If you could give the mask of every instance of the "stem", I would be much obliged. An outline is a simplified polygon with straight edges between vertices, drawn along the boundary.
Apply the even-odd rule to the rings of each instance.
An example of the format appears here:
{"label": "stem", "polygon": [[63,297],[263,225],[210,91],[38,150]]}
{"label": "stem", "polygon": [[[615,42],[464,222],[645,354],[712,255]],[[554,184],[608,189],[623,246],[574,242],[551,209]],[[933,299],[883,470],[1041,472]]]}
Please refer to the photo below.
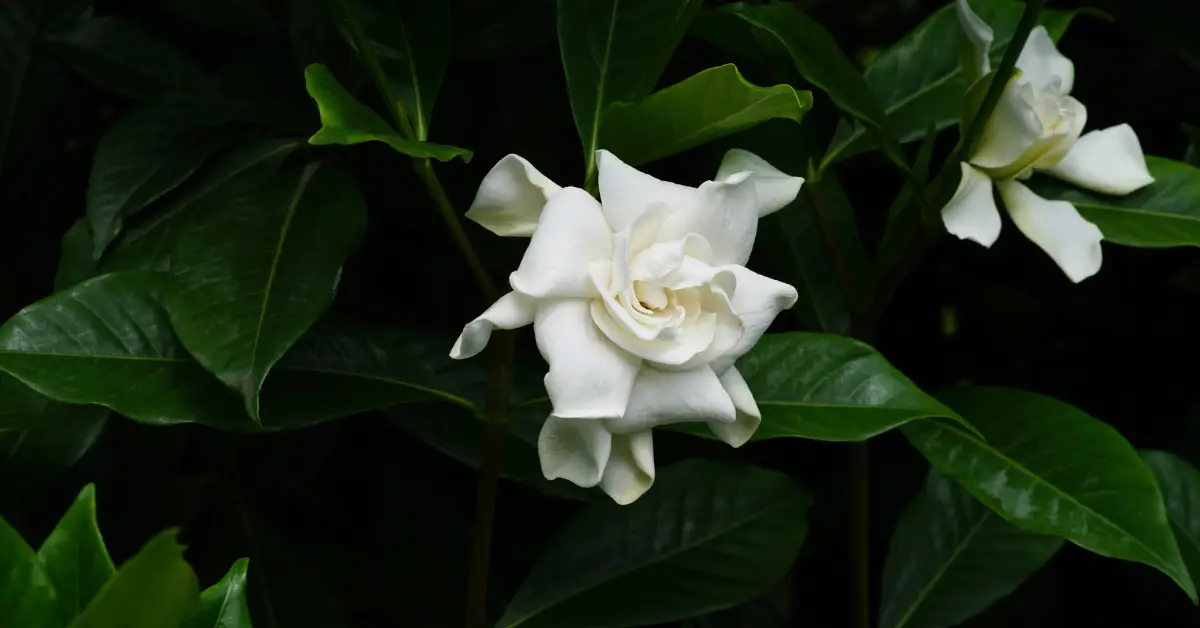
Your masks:
{"label": "stem", "polygon": [[493,301],[500,296],[491,278],[472,245],[454,209],[433,169],[432,164],[429,159],[414,158],[413,166],[435,203],[462,254],[487,300]]}
{"label": "stem", "polygon": [[850,491],[850,514],[852,539],[850,548],[851,598],[851,615],[853,628],[870,628],[871,610],[870,598],[869,519],[869,440],[850,444],[848,451]]}
{"label": "stem", "polygon": [[467,587],[467,601],[464,628],[481,628],[485,627],[489,567],[496,498],[498,485],[500,455],[507,428],[502,423],[485,423],[477,488],[476,517],[472,535],[471,555]]}

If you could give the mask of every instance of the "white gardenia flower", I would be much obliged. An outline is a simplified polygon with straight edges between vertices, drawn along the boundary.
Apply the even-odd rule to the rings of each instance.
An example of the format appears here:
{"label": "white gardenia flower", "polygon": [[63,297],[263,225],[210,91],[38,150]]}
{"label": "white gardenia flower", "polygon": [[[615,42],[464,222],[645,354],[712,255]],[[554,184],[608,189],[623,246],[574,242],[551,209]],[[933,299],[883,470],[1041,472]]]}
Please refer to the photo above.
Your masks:
{"label": "white gardenia flower", "polygon": [[[1010,81],[966,163],[962,163],[962,179],[954,196],[941,213],[948,233],[990,247],[1000,235],[1001,223],[991,188],[994,181],[1010,216],[1018,228],[1053,259],[1074,283],[1097,273],[1102,263],[1101,230],[1081,216],[1069,202],[1044,200],[1020,182],[1038,170],[1078,186],[1106,194],[1124,195],[1152,183],[1138,138],[1127,123],[1081,135],[1087,115],[1085,106],[1070,96],[1074,80],[1074,63],[1059,53],[1044,26],[1034,27],[1016,62],[1019,75]],[[971,10],[967,0],[957,0],[957,16],[976,53],[972,69],[979,77],[991,70],[987,54],[993,39],[992,29]]]}
{"label": "white gardenia flower", "polygon": [[600,202],[578,187],[559,188],[518,155],[507,155],[485,177],[467,216],[498,235],[533,236],[518,269],[510,277],[511,290],[465,328],[450,353],[456,360],[474,356],[485,347],[493,329],[513,329],[533,323],[538,348],[550,366],[544,382],[553,408],[539,435],[538,448],[543,474],[549,479],[564,478],[584,488],[598,485],[618,503],[629,504],[648,490],[655,476],[651,428],[669,423],[706,422],[717,436],[736,448],[748,440],[761,422],[758,407],[733,361],[750,350],[778,314],[798,300],[795,288],[744,268],[753,247],[759,218],[793,201],[804,179],[785,175],[748,151],[728,151],[715,179],[695,188],[661,181],[623,163],[603,149],[596,154]]}

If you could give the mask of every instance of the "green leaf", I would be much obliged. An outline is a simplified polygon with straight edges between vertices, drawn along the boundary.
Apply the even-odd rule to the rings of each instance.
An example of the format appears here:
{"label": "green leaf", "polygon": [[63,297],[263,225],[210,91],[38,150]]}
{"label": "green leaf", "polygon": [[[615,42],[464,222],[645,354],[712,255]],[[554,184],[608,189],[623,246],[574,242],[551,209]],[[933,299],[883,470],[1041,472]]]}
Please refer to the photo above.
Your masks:
{"label": "green leaf", "polygon": [[620,506],[608,501],[591,505],[550,543],[498,622],[498,628],[551,626],[555,628],[638,626],[670,622],[728,607],[757,596],[788,572],[807,534],[806,516],[811,498],[788,477],[775,471],[696,460],[663,469],[652,490],[630,505]]}
{"label": "green leaf", "polygon": [[586,178],[594,176],[595,156],[602,124],[602,116],[610,104],[617,102],[635,102],[650,93],[700,7],[700,0],[597,0],[586,2],[558,0],[557,23],[558,38],[574,119],[583,147]]}
{"label": "green leaf", "polygon": [[1182,123],[1182,129],[1189,142],[1184,154],[1183,161],[1190,165],[1200,167],[1200,127],[1185,123]]}
{"label": "green leaf", "polygon": [[1146,563],[1171,577],[1196,602],[1196,591],[1171,532],[1161,494],[1153,477],[1130,444],[1108,425],[1071,406],[1051,398],[1019,390],[985,387],[966,387],[947,390],[941,397],[980,431],[984,441],[950,426],[924,421],[905,426],[904,433],[940,473],[962,482],[981,502],[1011,522],[1029,531],[1060,536],[1099,555]]}
{"label": "green leaf", "polygon": [[232,389],[243,395],[249,415],[259,424],[259,391],[270,369],[332,303],[344,259],[358,247],[366,227],[366,207],[354,179],[342,171],[315,163],[303,168],[289,168],[268,179],[256,180],[252,185],[223,187],[199,200],[190,228],[179,235],[173,256],[171,289],[167,293],[167,310],[180,341],[196,359]]}
{"label": "green leaf", "polygon": [[1167,452],[1155,451],[1143,451],[1142,460],[1155,476],[1158,485],[1163,494],[1169,520],[1183,558],[1193,582],[1200,580],[1200,472],[1183,460]]}
{"label": "green leaf", "polygon": [[40,414],[44,412],[50,403],[46,397],[34,391],[19,380],[0,371],[0,431],[5,430],[24,429],[36,424]]}
{"label": "green leaf", "polygon": [[96,518],[95,490],[93,484],[88,484],[80,493],[77,498],[38,550],[38,556],[54,586],[65,617],[74,617],[79,614],[114,575],[116,571],[105,547]]}
{"label": "green leaf", "polygon": [[1076,207],[1084,218],[1098,226],[1107,241],[1129,246],[1150,247],[1200,246],[1200,169],[1192,165],[1163,158],[1150,156],[1145,159],[1155,183],[1124,196],[1105,195],[1081,189],[1049,177],[1039,177],[1032,182],[1031,189],[1046,199],[1069,201]]}
{"label": "green leaf", "polygon": [[922,489],[907,506],[894,530],[883,572],[880,628],[944,628],[961,624],[1011,593],[1055,554],[1063,542],[1058,537],[1027,532],[1006,521],[985,507],[957,482],[930,472]]}
{"label": "green leaf", "polygon": [[87,453],[103,431],[110,413],[109,409],[102,406],[49,403],[39,414],[29,416],[30,426],[20,431],[0,432],[0,475],[6,481],[17,481],[26,486],[30,477],[52,478],[73,466]]}
{"label": "green leaf", "polygon": [[4,162],[9,136],[12,130],[17,104],[29,78],[34,52],[34,44],[38,36],[40,24],[46,9],[44,0],[5,0],[0,7],[0,33],[5,33],[0,39],[0,166]]}
{"label": "green leaf", "polygon": [[257,36],[272,33],[275,29],[270,13],[262,0],[162,0],[166,8],[180,17],[195,24],[205,26],[231,34],[245,36]]}
{"label": "green leaf", "polygon": [[0,591],[0,615],[7,624],[24,628],[62,628],[64,624],[53,584],[33,550],[4,519],[0,517],[0,572],[4,579]]}
{"label": "green leaf", "polygon": [[115,577],[109,581],[83,612],[70,623],[69,628],[111,628],[116,625],[125,628],[161,628],[178,625],[193,613],[198,604],[199,594],[196,576],[183,557],[184,547],[177,543],[177,530],[167,530],[150,540],[138,554],[123,564]]}
{"label": "green leaf", "polygon": [[0,327],[0,367],[43,395],[61,402],[104,405],[132,419],[150,423],[200,422],[234,427],[245,422],[236,398],[187,354],[176,338],[162,305],[163,277],[153,273],[132,271],[99,276],[28,306]]}
{"label": "green leaf", "polygon": [[227,574],[217,583],[200,594],[199,609],[184,625],[185,628],[252,628],[251,620],[247,604],[246,595],[248,559],[242,558],[235,562]]}
{"label": "green leaf", "polygon": [[[890,127],[901,143],[921,140],[930,124],[939,130],[956,125],[959,121],[962,99],[972,79],[962,69],[957,51],[963,34],[955,13],[954,3],[947,3],[903,38],[879,54],[862,75],[887,115]],[[1007,49],[1024,8],[1024,3],[1016,0],[971,0],[971,8],[994,29],[994,40],[990,53],[993,66],[997,65]],[[830,163],[870,150],[876,146],[864,127],[843,122],[839,126],[821,164],[822,171]],[[1045,27],[1053,40],[1057,41],[1067,29],[1076,11],[1044,9],[1039,12],[1039,23]]]}
{"label": "green leaf", "polygon": [[147,33],[130,21],[111,17],[93,17],[76,22],[67,28],[50,32],[43,38],[50,48],[74,70],[101,88],[136,99],[147,99],[162,94],[168,90],[202,78],[203,72],[192,60],[172,45],[156,36]]}
{"label": "green leaf", "polygon": [[791,120],[798,124],[812,105],[811,93],[797,92],[789,85],[781,85],[765,88],[755,86],[746,81],[734,65],[727,64],[702,71],[681,82],[656,92],[636,104],[614,103],[605,111],[600,136],[600,146],[609,150],[631,165],[638,165],[666,157],[757,125],[767,120],[778,118]]}
{"label": "green leaf", "polygon": [[82,217],[75,222],[64,234],[61,241],[60,258],[54,281],[54,286],[57,291],[72,286],[94,275],[97,263],[93,255],[93,238],[90,226],[86,217]]}
{"label": "green leaf", "polygon": [[433,143],[404,139],[382,118],[368,107],[354,99],[339,83],[324,65],[314,64],[305,69],[306,86],[310,95],[317,103],[322,125],[321,129],[308,140],[311,145],[353,145],[371,141],[381,141],[401,153],[418,158],[431,158],[445,162],[457,157],[468,163],[473,153],[465,149]]}

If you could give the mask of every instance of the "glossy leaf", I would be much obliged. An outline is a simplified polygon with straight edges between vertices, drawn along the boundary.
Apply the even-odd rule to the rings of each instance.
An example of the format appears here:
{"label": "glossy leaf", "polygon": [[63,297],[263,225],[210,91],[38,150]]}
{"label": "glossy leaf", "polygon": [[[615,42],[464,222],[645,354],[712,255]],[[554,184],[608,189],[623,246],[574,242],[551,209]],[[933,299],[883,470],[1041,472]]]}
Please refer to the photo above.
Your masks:
{"label": "glossy leaf", "polygon": [[557,31],[567,86],[576,127],[582,142],[586,176],[594,175],[594,152],[598,148],[603,114],[611,103],[637,101],[651,92],[699,8],[700,0],[598,0],[587,2],[559,0],[557,6]]}
{"label": "glossy leaf", "polygon": [[951,426],[921,420],[904,428],[906,435],[938,472],[962,482],[981,502],[1011,522],[1029,531],[1061,536],[1086,549],[1104,556],[1146,563],[1171,577],[1196,602],[1196,592],[1171,532],[1161,494],[1152,475],[1126,440],[1108,425],[1071,406],[1051,398],[1019,390],[985,387],[965,387],[947,390],[941,397],[980,431],[986,442]]}
{"label": "glossy leaf", "polygon": [[1011,593],[1054,555],[1064,542],[1058,537],[1024,531],[989,510],[957,482],[931,472],[921,490],[907,506],[893,532],[883,573],[880,618],[880,628],[946,628],[960,624]]}
{"label": "glossy leaf", "polygon": [[33,56],[34,44],[38,36],[40,22],[47,9],[45,0],[7,0],[0,5],[0,33],[4,34],[0,39],[0,166],[4,163],[8,143],[18,102],[30,73]]}
{"label": "glossy leaf", "polygon": [[1156,182],[1125,196],[1105,195],[1078,188],[1049,177],[1038,177],[1031,188],[1044,198],[1071,202],[1087,220],[1097,225],[1107,241],[1130,246],[1149,247],[1200,246],[1200,169],[1189,164],[1151,156],[1146,159],[1148,167]]}
{"label": "glossy leaf", "polygon": [[382,118],[371,109],[354,99],[339,83],[324,65],[314,64],[305,69],[307,91],[318,106],[322,128],[308,140],[311,145],[353,145],[371,141],[381,141],[400,153],[419,158],[432,158],[445,162],[459,156],[464,162],[469,162],[473,153],[465,149],[433,143],[404,139]]}
{"label": "glossy leaf", "polygon": [[54,586],[33,550],[5,520],[0,517],[0,572],[4,578],[0,591],[0,615],[7,624],[24,628],[62,628],[64,624]]}
{"label": "glossy leaf", "polygon": [[660,159],[757,125],[767,120],[778,118],[791,120],[798,124],[812,105],[811,93],[797,92],[789,85],[780,85],[764,88],[755,86],[746,81],[734,65],[727,64],[703,71],[681,82],[656,92],[636,104],[615,103],[605,112],[600,137],[600,146],[609,150],[632,166]]}
{"label": "glossy leaf", "polygon": [[201,593],[197,612],[184,624],[184,628],[251,628],[252,624],[246,597],[248,559],[242,558],[235,562],[227,574],[218,582]]}
{"label": "glossy leaf", "polygon": [[195,574],[183,557],[184,547],[177,543],[177,530],[167,530],[153,538],[137,554],[122,565],[114,578],[108,582],[82,613],[69,624],[69,628],[110,628],[115,625],[124,628],[159,628],[178,625],[193,614],[199,602],[199,592]]}
{"label": "glossy leaf", "polygon": [[243,395],[249,415],[259,424],[259,391],[270,369],[332,303],[344,259],[358,247],[366,227],[366,208],[356,184],[345,172],[318,163],[284,170],[273,177],[257,181],[252,185],[223,187],[201,199],[188,230],[179,235],[173,258],[173,278],[166,302],[172,324],[181,342],[195,358],[228,386]]}
{"label": "glossy leaf", "polygon": [[1169,520],[1185,563],[1194,583],[1200,578],[1200,472],[1183,460],[1167,452],[1155,451],[1144,451],[1141,456],[1144,462],[1154,475],[1163,495]]}
{"label": "glossy leaf", "polygon": [[116,571],[100,533],[96,517],[95,488],[89,483],[81,492],[36,553],[55,587],[64,617],[74,617],[82,611],[108,581],[115,575]]}
{"label": "glossy leaf", "polygon": [[[963,72],[958,52],[963,36],[953,2],[949,2],[904,37],[878,55],[862,75],[886,114],[891,128],[900,143],[921,140],[930,124],[939,130],[956,125],[960,117],[963,98],[971,79]],[[994,40],[990,52],[992,66],[997,65],[1007,49],[1024,8],[1024,3],[1017,0],[971,0],[971,8],[994,30]],[[842,121],[822,161],[822,170],[830,163],[864,152],[876,146],[863,126]],[[1067,29],[1075,12],[1044,8],[1039,13],[1039,23],[1045,27],[1053,40],[1057,41]]]}
{"label": "glossy leaf", "polygon": [[158,423],[201,422],[232,427],[245,422],[236,398],[187,354],[174,335],[162,304],[163,278],[153,273],[135,271],[106,275],[85,282],[28,306],[0,328],[0,367],[46,397],[68,403],[100,404],[141,422]]}
{"label": "glossy leaf", "polygon": [[651,491],[627,507],[604,501],[590,506],[550,543],[498,622],[498,628],[642,626],[669,622],[729,607],[756,596],[788,572],[807,534],[806,515],[811,500],[788,476],[772,471],[694,459],[663,469]]}

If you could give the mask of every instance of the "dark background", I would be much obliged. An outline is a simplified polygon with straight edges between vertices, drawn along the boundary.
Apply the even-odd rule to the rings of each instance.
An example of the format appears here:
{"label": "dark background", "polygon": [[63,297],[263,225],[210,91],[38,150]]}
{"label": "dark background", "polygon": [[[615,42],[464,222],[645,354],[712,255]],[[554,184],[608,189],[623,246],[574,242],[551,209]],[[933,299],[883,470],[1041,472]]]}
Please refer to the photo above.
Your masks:
{"label": "dark background", "polygon": [[[88,456],[66,473],[0,472],[0,510],[33,544],[41,541],[85,482],[97,482],[100,526],[116,561],[124,560],[164,526],[179,526],[203,586],[215,582],[238,556],[251,556],[252,600],[257,626],[451,626],[459,624],[475,473],[400,430],[381,412],[285,434],[238,437],[199,427],[153,428],[115,417]],[[946,238],[929,252],[892,303],[875,344],[901,370],[928,392],[963,381],[1020,387],[1060,398],[1117,427],[1136,447],[1166,449],[1200,465],[1199,335],[1200,255],[1195,249],[1138,250],[1105,245],[1103,272],[1075,286],[1006,220],[1002,237],[990,250]],[[543,0],[456,2],[456,50],[435,110],[431,139],[474,149],[475,160],[438,167],[453,202],[464,212],[482,175],[505,153],[519,153],[560,184],[581,185],[582,165],[554,35],[553,3]],[[62,233],[82,214],[92,153],[105,127],[137,103],[101,91],[70,72],[45,68],[31,78],[46,99],[19,112],[1,180],[0,312],[5,318],[51,291]],[[1186,0],[1112,0],[1091,3],[1116,19],[1078,16],[1059,47],[1077,66],[1075,96],[1088,107],[1088,130],[1128,121],[1148,154],[1182,159],[1188,142],[1180,123],[1200,124],[1200,4]],[[371,205],[369,242],[349,261],[335,311],[364,320],[454,333],[484,308],[438,216],[402,158],[379,144],[319,153],[351,166]],[[755,443],[735,452],[675,434],[656,435],[659,466],[692,455],[749,459],[790,473],[816,496],[808,540],[792,576],[772,593],[791,607],[791,620],[776,624],[727,616],[696,626],[842,626],[849,620],[845,446],[804,441]],[[1200,624],[1200,614],[1168,578],[1142,565],[1102,559],[1068,544],[1036,577],[968,626],[1180,626]],[[97,2],[97,14],[123,15],[172,40],[212,71],[228,63],[259,63],[318,124],[298,69],[286,59],[286,29],[269,36],[239,35],[193,26],[151,1]],[[581,507],[578,502],[554,501],[518,483],[502,483],[493,576],[494,612],[513,594],[544,543]],[[813,0],[802,3],[856,60],[898,39],[943,3],[924,0]],[[895,518],[919,486],[928,466],[898,433],[872,440],[871,541],[873,573],[879,574]],[[899,183],[880,156],[868,153],[837,167],[871,243]],[[702,148],[654,164],[647,170],[663,178],[696,185],[716,171],[713,152]],[[688,37],[665,73],[662,85],[731,58]],[[499,281],[516,265],[521,243],[498,240],[471,224],[468,228]],[[817,93],[809,119],[823,139],[831,135],[838,113]],[[404,413],[444,413],[446,420],[470,420],[445,407],[413,407]],[[522,357],[538,368],[530,334],[523,334]],[[287,0],[264,3],[283,21]],[[949,132],[939,141],[939,162],[954,141]],[[1079,6],[1080,2],[1050,1],[1052,9]],[[759,85],[773,81],[742,68]]]}

